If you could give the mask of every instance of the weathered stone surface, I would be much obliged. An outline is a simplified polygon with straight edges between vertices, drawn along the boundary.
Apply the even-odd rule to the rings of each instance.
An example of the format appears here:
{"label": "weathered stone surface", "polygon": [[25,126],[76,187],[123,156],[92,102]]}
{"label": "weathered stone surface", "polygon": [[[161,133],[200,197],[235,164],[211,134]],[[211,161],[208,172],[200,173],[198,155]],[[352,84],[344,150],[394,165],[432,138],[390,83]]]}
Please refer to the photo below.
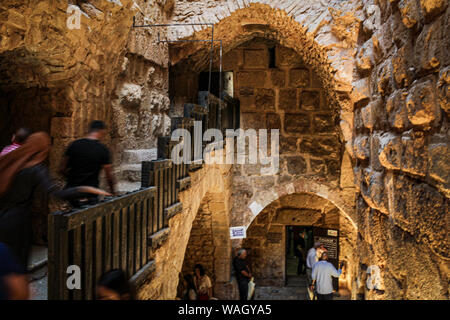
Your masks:
{"label": "weathered stone surface", "polygon": [[256,89],[255,92],[255,105],[257,109],[258,110],[262,110],[261,109],[266,111],[275,110],[275,93],[273,89]]}
{"label": "weathered stone surface", "polygon": [[381,98],[378,98],[372,101],[365,107],[361,109],[361,117],[365,127],[371,130],[376,129],[383,127],[386,121]]}
{"label": "weathered stone surface", "polygon": [[445,66],[449,64],[450,60],[448,53],[448,49],[450,46],[450,37],[448,36],[448,32],[444,26],[448,22],[450,18],[445,19],[444,15],[432,23],[425,25],[422,30],[415,43],[414,54],[414,59],[415,65],[418,70],[418,72],[424,74],[434,70],[440,66]]}
{"label": "weathered stone surface", "polygon": [[275,87],[284,87],[285,85],[285,80],[286,74],[285,76],[285,71],[280,70],[276,69],[273,69],[269,71],[269,72],[271,84]]}
{"label": "weathered stone surface", "polygon": [[393,169],[400,170],[401,166],[402,148],[401,139],[397,136],[390,133],[384,133],[380,138],[380,148],[379,159],[382,166],[388,169]]}
{"label": "weathered stone surface", "polygon": [[297,101],[297,90],[295,89],[280,89],[278,95],[278,108],[281,110],[287,110],[285,111],[295,110],[298,108]]}
{"label": "weathered stone surface", "polygon": [[448,141],[445,143],[441,143],[433,144],[428,147],[428,151],[429,157],[428,161],[430,165],[429,172],[430,177],[445,185],[447,189],[450,184],[450,147]]}
{"label": "weathered stone surface", "polygon": [[292,152],[296,152],[297,150],[297,137],[280,137],[280,151],[281,153]]}
{"label": "weathered stone surface", "polygon": [[244,62],[245,68],[261,68],[265,69],[268,64],[268,57],[266,51],[263,49],[245,49],[244,52]]}
{"label": "weathered stone surface", "polygon": [[447,68],[442,69],[439,76],[438,89],[438,97],[440,106],[448,115],[450,112],[450,67],[445,67]]}
{"label": "weathered stone surface", "polygon": [[273,113],[269,113],[265,116],[267,117],[266,128],[269,129],[281,129],[281,120],[279,114]]}
{"label": "weathered stone surface", "polygon": [[406,99],[408,94],[406,90],[400,90],[395,92],[387,99],[386,106],[386,113],[387,111],[389,125],[393,128],[400,129],[406,129],[410,127],[410,124],[406,107]]}
{"label": "weathered stone surface", "polygon": [[306,173],[306,162],[304,158],[300,156],[290,156],[285,158],[287,169],[289,174],[295,175],[302,174]]}
{"label": "weathered stone surface", "polygon": [[300,113],[296,114],[287,113],[285,114],[284,127],[286,132],[289,133],[305,133],[310,132],[311,128],[310,127],[310,119],[308,114],[304,113]]}
{"label": "weathered stone surface", "polygon": [[374,60],[373,46],[373,42],[370,38],[369,40],[364,43],[364,44],[359,50],[356,57],[356,65],[359,71],[361,72],[365,72],[369,71],[373,68]]}
{"label": "weathered stone surface", "polygon": [[402,156],[402,171],[408,172],[412,174],[421,176],[425,176],[427,171],[427,149],[425,137],[424,133],[420,131],[413,131],[412,130],[405,132],[402,136],[403,153]]}
{"label": "weathered stone surface", "polygon": [[302,91],[300,94],[300,99],[299,97],[300,103],[300,107],[302,110],[309,111],[319,110],[321,107],[321,99],[320,92],[318,91]]}
{"label": "weathered stone surface", "polygon": [[293,50],[288,48],[282,47],[277,47],[276,56],[276,63],[277,67],[296,67],[304,65],[297,53]]}
{"label": "weathered stone surface", "polygon": [[354,146],[354,154],[355,154],[357,158],[362,159],[360,160],[368,159],[370,151],[369,137],[367,136],[356,136],[353,144]]}
{"label": "weathered stone surface", "polygon": [[267,74],[263,71],[254,71],[250,72],[244,71],[242,71],[238,73],[238,82],[239,86],[246,87],[264,87],[266,75]]}
{"label": "weathered stone surface", "polygon": [[318,137],[316,138],[304,138],[300,143],[300,152],[308,153],[313,155],[320,156],[329,156],[336,157],[338,151],[336,147],[339,143],[335,137]]}
{"label": "weathered stone surface", "polygon": [[398,4],[398,7],[401,13],[402,19],[402,21],[406,27],[411,28],[415,26],[419,20],[420,18],[419,13],[419,9],[415,0],[400,0]]}
{"label": "weathered stone surface", "polygon": [[310,73],[308,69],[291,69],[289,74],[290,84],[291,87],[304,88],[308,87],[310,84]]}
{"label": "weathered stone surface", "polygon": [[315,114],[313,118],[313,122],[314,132],[319,133],[328,133],[334,131],[335,125],[333,117],[330,115]]}
{"label": "weathered stone surface", "polygon": [[414,125],[427,127],[431,126],[434,121],[440,119],[440,113],[437,104],[435,85],[431,79],[426,79],[420,81],[414,82],[410,90],[406,100],[406,104],[409,121]]}
{"label": "weathered stone surface", "polygon": [[425,23],[430,21],[441,13],[446,9],[448,5],[448,1],[442,0],[420,0],[420,4],[421,12],[424,18]]}
{"label": "weathered stone surface", "polygon": [[134,108],[138,108],[142,100],[142,91],[140,86],[135,84],[127,83],[125,83],[117,92],[118,98],[119,96],[120,103],[123,107]]}
{"label": "weathered stone surface", "polygon": [[241,118],[241,120],[243,124],[243,128],[249,129],[249,128],[253,129],[257,129],[264,128],[266,123],[265,118],[265,114],[263,113],[252,112],[248,112],[246,113],[242,113]]}

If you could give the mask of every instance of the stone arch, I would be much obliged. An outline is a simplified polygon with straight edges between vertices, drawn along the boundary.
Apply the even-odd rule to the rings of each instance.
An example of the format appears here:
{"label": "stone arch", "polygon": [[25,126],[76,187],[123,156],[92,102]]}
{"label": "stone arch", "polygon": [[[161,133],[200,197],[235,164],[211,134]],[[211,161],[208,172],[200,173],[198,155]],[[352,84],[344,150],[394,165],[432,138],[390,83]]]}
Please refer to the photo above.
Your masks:
{"label": "stone arch", "polygon": [[273,202],[287,195],[299,193],[304,193],[316,195],[329,201],[340,210],[341,214],[345,216],[357,231],[357,220],[355,214],[353,199],[351,194],[347,194],[341,189],[329,186],[323,183],[319,183],[309,179],[300,178],[295,181],[278,185],[263,191],[249,201],[247,206],[249,213],[245,215],[248,219],[244,223],[246,227],[249,227],[256,217],[268,206]]}
{"label": "stone arch", "polygon": [[[328,8],[328,4],[318,0],[313,4],[309,1],[301,1],[287,5],[282,1],[260,1],[253,3],[246,1],[227,1],[227,7],[219,3],[212,3],[206,10],[202,8],[194,8],[196,3],[188,3],[189,8],[181,6],[175,10],[174,22],[214,23],[214,38],[222,40],[225,53],[250,40],[258,37],[276,41],[282,46],[292,49],[299,54],[318,76],[334,110],[335,116],[339,119],[342,137],[346,144],[347,151],[353,156],[352,144],[353,132],[353,102],[366,98],[367,93],[364,84],[353,83],[353,74],[355,63],[356,44],[360,23],[360,9],[354,4],[338,4],[332,9]],[[207,67],[210,54],[208,44],[191,42],[182,42],[170,45],[171,64],[174,65],[186,59],[193,61],[192,65],[198,70]],[[172,37],[179,39],[199,40],[211,38],[211,28],[203,29],[199,26],[189,26],[173,29]],[[186,10],[196,10],[200,14],[193,20],[185,19]],[[218,59],[218,46],[216,46],[214,56]],[[345,8],[339,8],[346,5],[350,6]],[[345,9],[348,13],[342,14]]]}
{"label": "stone arch", "polygon": [[223,193],[211,192],[207,192],[203,199],[193,222],[185,252],[183,266],[181,272],[183,276],[192,272],[196,264],[201,264],[205,269],[206,274],[210,277],[213,283],[213,292],[214,296],[224,298],[229,297],[227,293],[231,287],[229,286],[231,271],[231,244],[229,230],[229,217],[227,213],[227,205],[225,201]]}
{"label": "stone arch", "polygon": [[[288,279],[293,276],[292,271],[293,263],[296,268],[296,260],[292,261],[292,247],[287,229],[310,230],[309,237],[305,244],[307,250],[311,247],[314,241],[311,237],[313,233],[312,229],[317,227],[339,231],[338,249],[340,262],[345,262],[346,267],[339,281],[339,288],[345,288],[346,295],[350,296],[357,268],[357,253],[356,249],[357,231],[354,221],[330,200],[314,192],[309,192],[302,188],[294,188],[288,192],[281,195],[266,206],[261,211],[250,223],[247,228],[246,237],[242,242],[241,246],[248,249],[252,271],[256,279],[261,286],[283,286],[290,283]],[[344,205],[339,202],[340,207]]]}

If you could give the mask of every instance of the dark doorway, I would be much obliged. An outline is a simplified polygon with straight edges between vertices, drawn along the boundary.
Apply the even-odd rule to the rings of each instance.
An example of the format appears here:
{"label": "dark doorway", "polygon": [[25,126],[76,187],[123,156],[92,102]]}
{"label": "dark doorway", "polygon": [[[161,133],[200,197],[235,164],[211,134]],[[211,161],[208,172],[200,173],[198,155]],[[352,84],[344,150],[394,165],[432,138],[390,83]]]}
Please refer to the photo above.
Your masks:
{"label": "dark doorway", "polygon": [[314,243],[312,227],[302,226],[286,226],[286,250],[285,263],[286,285],[289,286],[306,286],[306,258],[307,252]]}
{"label": "dark doorway", "polygon": [[[234,94],[233,89],[233,72],[211,72],[211,93],[217,97],[222,98],[225,91],[228,96],[233,97]],[[198,91],[208,91],[209,85],[209,72],[202,72],[199,74]],[[221,90],[223,94],[219,94]]]}

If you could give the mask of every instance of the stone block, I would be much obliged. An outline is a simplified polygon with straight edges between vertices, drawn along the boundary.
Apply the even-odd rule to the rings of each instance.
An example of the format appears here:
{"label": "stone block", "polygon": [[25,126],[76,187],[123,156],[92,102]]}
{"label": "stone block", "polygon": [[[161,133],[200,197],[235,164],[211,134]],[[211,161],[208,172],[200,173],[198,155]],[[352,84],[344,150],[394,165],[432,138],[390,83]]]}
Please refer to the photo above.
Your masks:
{"label": "stone block", "polygon": [[322,159],[310,159],[310,163],[311,171],[315,176],[321,177],[325,177],[327,173],[327,167],[325,161]]}
{"label": "stone block", "polygon": [[266,50],[264,49],[244,49],[244,68],[247,69],[256,69],[260,68],[263,69],[267,68],[268,64],[268,54]]}
{"label": "stone block", "polygon": [[285,77],[286,79],[285,71],[280,70],[276,69],[271,69],[269,72],[270,82],[271,80],[271,85],[274,87],[278,87],[280,88],[285,87],[285,82],[286,84]]}
{"label": "stone block", "polygon": [[289,156],[285,158],[287,170],[288,170],[288,173],[294,175],[305,174],[307,170],[307,166],[306,161],[302,156]]}
{"label": "stone block", "polygon": [[364,43],[359,49],[356,58],[356,65],[359,71],[362,73],[370,71],[373,67],[374,63],[373,42],[370,38],[369,40]]}
{"label": "stone block", "polygon": [[265,128],[266,121],[265,120],[265,115],[264,113],[252,112],[246,112],[241,114],[241,122],[244,129],[250,129],[248,128],[254,129],[258,129]]}
{"label": "stone block", "polygon": [[393,128],[399,129],[401,130],[408,129],[411,125],[408,119],[408,115],[406,107],[406,99],[408,94],[406,90],[402,89],[394,92],[387,100],[386,105],[386,109],[388,120],[389,125]]}
{"label": "stone block", "polygon": [[313,117],[313,127],[314,132],[319,133],[326,133],[333,132],[335,128],[335,124],[332,115],[315,114]]}
{"label": "stone block", "polygon": [[300,68],[302,69],[291,69],[289,73],[289,83],[291,87],[301,88],[305,88],[310,86],[310,70],[305,68]]}
{"label": "stone block", "polygon": [[448,141],[444,142],[432,144],[428,147],[428,151],[429,173],[430,177],[439,182],[445,184],[446,189],[449,190],[450,180],[450,146]]}
{"label": "stone block", "polygon": [[258,111],[274,111],[275,109],[275,93],[273,89],[268,89],[258,88],[256,89],[255,90],[255,106]]}
{"label": "stone block", "polygon": [[436,17],[442,13],[446,9],[448,5],[448,1],[444,0],[420,0],[420,7],[422,16],[425,23],[427,23],[431,21]]}
{"label": "stone block", "polygon": [[450,56],[448,52],[450,45],[450,38],[448,34],[448,23],[450,23],[450,17],[446,17],[443,15],[432,23],[424,26],[415,43],[414,52],[414,64],[418,74],[425,74],[435,70],[441,66],[447,66],[450,62]]}
{"label": "stone block", "polygon": [[266,128],[269,129],[281,129],[281,122],[280,115],[276,113],[267,113],[266,116]]}
{"label": "stone block", "polygon": [[427,128],[431,127],[434,121],[440,120],[440,113],[437,104],[436,90],[434,82],[431,78],[427,78],[417,81],[415,81],[409,91],[406,101],[406,105],[408,117],[409,120],[413,125],[420,126]]}
{"label": "stone block", "polygon": [[401,166],[402,148],[401,138],[397,136],[390,133],[386,133],[380,136],[380,147],[379,160],[382,166],[388,169],[400,170]]}
{"label": "stone block", "polygon": [[401,170],[416,175],[425,176],[427,171],[427,153],[426,138],[423,132],[411,130],[403,133],[401,140],[402,140],[402,151],[403,149],[402,157]]}
{"label": "stone block", "polygon": [[440,106],[447,114],[447,115],[450,114],[450,67],[446,67],[440,71],[438,86],[438,99]]}
{"label": "stone block", "polygon": [[365,200],[369,205],[371,207],[380,211],[384,213],[388,213],[388,198],[385,193],[384,180],[384,176],[382,172],[375,171],[370,169],[363,169],[363,176],[361,188],[361,192]]}
{"label": "stone block", "polygon": [[376,99],[372,101],[365,107],[361,109],[361,116],[365,127],[371,130],[375,129],[379,129],[383,127],[386,122],[386,118],[383,106],[383,102],[380,98],[376,98]]}
{"label": "stone block", "polygon": [[285,137],[281,136],[280,139],[280,153],[296,152],[297,150],[297,138],[295,137]]}
{"label": "stone block", "polygon": [[403,24],[408,28],[412,28],[413,27],[418,23],[420,19],[419,10],[416,0],[400,0],[398,4],[398,7],[401,14]]}
{"label": "stone block", "polygon": [[259,177],[252,177],[251,180],[253,187],[257,189],[258,190],[267,190],[273,187],[274,187],[275,179],[273,176],[261,176]]}
{"label": "stone block", "polygon": [[298,67],[303,66],[303,62],[300,56],[293,50],[285,47],[277,46],[276,51],[276,66],[279,67]]}
{"label": "stone block", "polygon": [[321,109],[322,104],[321,103],[321,96],[320,91],[303,91],[300,93],[299,100],[300,108],[301,110],[310,111],[317,110]]}
{"label": "stone block", "polygon": [[284,110],[288,111],[292,110],[297,110],[297,90],[295,89],[280,89],[278,95],[278,109],[280,110]]}
{"label": "stone block", "polygon": [[240,71],[237,76],[238,80],[238,85],[241,87],[264,87],[266,78],[266,72],[264,71]]}
{"label": "stone block", "polygon": [[287,133],[307,133],[311,132],[311,129],[310,118],[309,114],[303,113],[294,114],[290,113],[286,113],[285,115],[284,124],[284,128]]}
{"label": "stone block", "polygon": [[363,160],[368,159],[370,150],[369,139],[369,137],[365,135],[360,135],[355,137],[353,145],[354,147],[354,153],[357,158]]}
{"label": "stone block", "polygon": [[324,156],[337,157],[340,150],[340,145],[339,140],[335,137],[314,137],[302,138],[300,145],[300,153],[307,153],[319,157]]}
{"label": "stone block", "polygon": [[408,87],[411,83],[414,76],[412,62],[413,64],[413,55],[412,57],[413,48],[411,44],[407,43],[400,48],[394,55],[392,59],[392,65],[393,77],[397,88],[401,88]]}

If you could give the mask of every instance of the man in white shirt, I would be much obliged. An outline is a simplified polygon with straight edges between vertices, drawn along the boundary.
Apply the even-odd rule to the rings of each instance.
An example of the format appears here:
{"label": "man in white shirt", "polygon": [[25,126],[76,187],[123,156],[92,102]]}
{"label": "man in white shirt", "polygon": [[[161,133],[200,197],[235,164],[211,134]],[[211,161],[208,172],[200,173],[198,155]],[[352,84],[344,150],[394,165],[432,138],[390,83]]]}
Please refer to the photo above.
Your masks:
{"label": "man in white shirt", "polygon": [[311,285],[311,281],[312,269],[315,263],[318,261],[317,254],[316,250],[320,247],[321,247],[321,243],[320,242],[316,242],[312,248],[308,250],[306,261],[306,265],[307,269],[306,270],[308,285],[309,286]]}
{"label": "man in white shirt", "polygon": [[332,277],[338,278],[342,273],[341,269],[337,270],[332,264],[327,261],[329,255],[325,252],[323,252],[320,261],[315,264],[312,271],[312,282],[311,289],[312,291],[315,285],[316,289],[317,295],[318,300],[332,300],[332,294],[333,290]]}

